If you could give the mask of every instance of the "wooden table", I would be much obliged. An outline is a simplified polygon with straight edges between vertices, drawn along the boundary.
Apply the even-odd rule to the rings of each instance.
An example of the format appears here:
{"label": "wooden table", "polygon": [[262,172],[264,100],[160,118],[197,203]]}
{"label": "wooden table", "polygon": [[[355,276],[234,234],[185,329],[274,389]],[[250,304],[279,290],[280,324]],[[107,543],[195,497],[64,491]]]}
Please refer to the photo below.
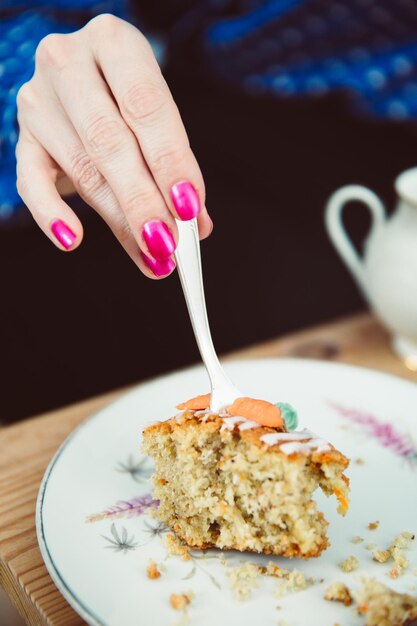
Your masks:
{"label": "wooden table", "polygon": [[[0,583],[12,599],[21,614],[30,625],[77,626],[84,623],[65,601],[50,578],[44,565],[38,547],[35,528],[35,505],[39,485],[48,462],[65,437],[83,420],[117,397],[123,390],[114,392],[7,427],[0,430]],[[256,358],[280,356],[312,357],[349,363],[382,370],[417,382],[417,373],[406,368],[391,352],[387,334],[369,314],[363,314],[254,346],[227,356],[226,358]]]}

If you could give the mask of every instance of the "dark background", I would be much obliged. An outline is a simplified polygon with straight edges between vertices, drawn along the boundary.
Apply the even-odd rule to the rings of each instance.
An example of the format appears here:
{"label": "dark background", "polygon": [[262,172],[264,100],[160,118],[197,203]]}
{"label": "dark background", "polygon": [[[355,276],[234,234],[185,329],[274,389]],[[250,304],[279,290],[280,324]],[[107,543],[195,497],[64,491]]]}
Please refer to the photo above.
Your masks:
{"label": "dark background", "polygon": [[[170,63],[165,72],[183,118],[206,181],[208,207],[215,224],[213,235],[202,244],[202,249],[208,309],[216,347],[220,353],[363,308],[364,302],[329,242],[323,226],[323,208],[328,195],[340,185],[355,182],[371,186],[391,208],[394,200],[393,179],[403,169],[417,164],[416,138],[412,127],[397,123],[379,123],[355,117],[347,109],[343,95],[334,95],[323,100],[282,100],[244,96],[191,71],[184,71],[182,63]],[[142,276],[95,213],[75,200],[85,227],[85,239],[80,249],[70,254],[60,253],[34,225],[0,232],[1,295],[0,322],[1,377],[0,419],[9,422],[197,361],[198,356],[177,275],[155,283]],[[367,211],[355,205],[348,214],[348,225],[358,241],[362,240],[368,225]]]}

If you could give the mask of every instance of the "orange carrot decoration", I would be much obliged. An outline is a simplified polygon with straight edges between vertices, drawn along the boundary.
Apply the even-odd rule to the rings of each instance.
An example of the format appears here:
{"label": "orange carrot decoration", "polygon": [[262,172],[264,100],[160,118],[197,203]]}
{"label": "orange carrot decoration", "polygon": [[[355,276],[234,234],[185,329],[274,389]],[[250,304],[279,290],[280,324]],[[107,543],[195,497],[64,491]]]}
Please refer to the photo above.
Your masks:
{"label": "orange carrot decoration", "polygon": [[175,407],[179,410],[193,410],[195,411],[209,409],[210,407],[210,394],[203,394],[205,395],[200,395],[180,404]]}
{"label": "orange carrot decoration", "polygon": [[285,430],[283,418],[282,418],[280,409],[272,403],[262,400],[255,399],[247,397],[242,397],[236,399],[231,406],[227,409],[231,416],[240,416],[265,426],[282,429]]}
{"label": "orange carrot decoration", "polygon": [[[247,397],[242,397],[235,400],[231,406],[226,409],[231,416],[240,416],[265,426],[281,429],[285,431],[284,421],[282,417],[280,409],[275,405],[267,401],[255,399]],[[189,410],[196,411],[210,409],[210,394],[205,394],[193,398],[176,406],[177,410]]]}

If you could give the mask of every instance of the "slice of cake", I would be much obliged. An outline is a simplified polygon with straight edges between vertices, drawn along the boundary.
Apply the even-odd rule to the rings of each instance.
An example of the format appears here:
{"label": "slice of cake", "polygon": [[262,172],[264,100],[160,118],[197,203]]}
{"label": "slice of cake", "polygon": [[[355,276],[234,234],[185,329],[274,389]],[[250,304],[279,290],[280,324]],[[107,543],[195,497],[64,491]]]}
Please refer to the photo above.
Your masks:
{"label": "slice of cake", "polygon": [[147,427],[144,432],[143,451],[155,459],[154,496],[160,503],[155,513],[156,518],[168,526],[190,547],[204,549],[212,547],[304,558],[317,557],[328,545],[326,533],[328,523],[312,498],[313,493],[319,485],[326,495],[335,494],[339,501],[339,512],[344,514],[348,506],[349,480],[343,473],[350,461],[329,443],[308,430],[289,432],[287,425],[296,426],[295,411],[287,404],[278,405],[246,398],[238,399],[225,413],[213,414],[209,409],[209,396],[202,396],[177,407],[183,410],[173,418]]}

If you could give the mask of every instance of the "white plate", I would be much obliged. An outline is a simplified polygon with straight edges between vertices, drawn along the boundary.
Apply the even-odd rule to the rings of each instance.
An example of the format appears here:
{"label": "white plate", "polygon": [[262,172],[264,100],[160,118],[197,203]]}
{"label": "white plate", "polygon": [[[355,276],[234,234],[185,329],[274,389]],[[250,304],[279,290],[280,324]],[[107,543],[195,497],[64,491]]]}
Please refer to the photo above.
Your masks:
{"label": "white plate", "polygon": [[[259,623],[275,625],[284,620],[290,626],[330,626],[334,624],[354,626],[364,623],[352,609],[322,599],[324,588],[334,580],[344,581],[355,589],[359,586],[361,575],[374,576],[398,590],[407,591],[416,586],[417,551],[414,545],[409,551],[410,569],[395,581],[386,575],[392,565],[374,563],[365,545],[372,542],[384,549],[400,531],[417,531],[417,385],[367,370],[341,365],[310,361],[281,359],[226,363],[226,369],[232,379],[247,395],[277,401],[288,401],[298,409],[302,423],[331,441],[353,460],[347,474],[351,477],[352,504],[346,518],[336,515],[336,499],[317,494],[318,505],[330,522],[329,533],[331,546],[320,558],[309,561],[274,559],[279,566],[302,569],[318,581],[305,591],[289,594],[278,600],[273,595],[278,581],[260,576],[259,585],[247,601],[237,601],[229,585],[228,568],[217,558],[182,560],[172,556],[165,561],[166,570],[158,580],[147,579],[146,570],[149,559],[159,562],[167,558],[162,535],[149,515],[146,494],[150,494],[149,461],[142,462],[140,450],[142,429],[147,423],[172,416],[176,403],[208,390],[206,375],[201,367],[179,372],[141,385],[88,420],[69,437],[54,457],[45,475],[38,498],[37,525],[39,544],[50,574],[65,598],[89,624],[111,626],[172,625],[182,616],[170,607],[169,594],[193,591],[195,595],[188,610],[191,625],[206,626],[247,626]],[[123,499],[126,510],[134,500],[131,516],[107,517],[93,523],[86,523],[87,517],[104,510]],[[271,558],[230,552],[223,555],[231,567],[243,560],[266,564]],[[353,573],[343,574],[337,564],[352,553],[360,560],[360,569]],[[379,529],[368,530],[368,523],[380,519]],[[350,540],[357,534],[365,541],[357,545]],[[355,464],[356,458],[363,458],[364,465]]]}

